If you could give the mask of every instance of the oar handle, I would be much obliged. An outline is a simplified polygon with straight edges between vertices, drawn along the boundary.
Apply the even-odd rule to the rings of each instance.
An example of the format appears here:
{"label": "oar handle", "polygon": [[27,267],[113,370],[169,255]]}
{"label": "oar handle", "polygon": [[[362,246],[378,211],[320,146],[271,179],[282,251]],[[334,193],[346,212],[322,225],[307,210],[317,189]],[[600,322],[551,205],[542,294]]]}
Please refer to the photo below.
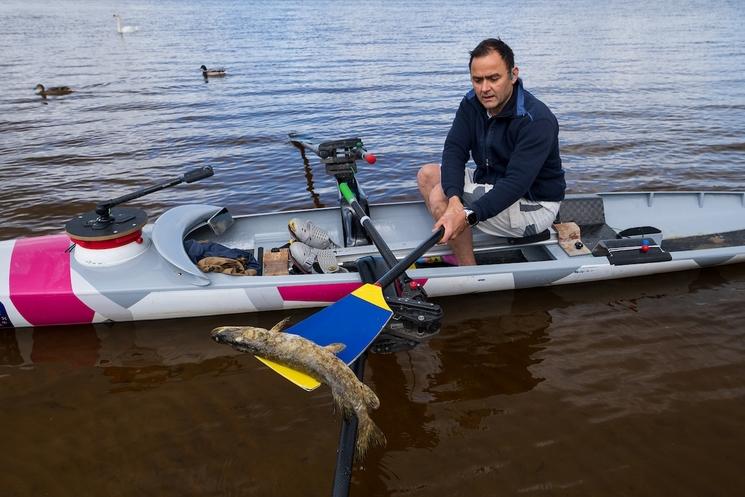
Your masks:
{"label": "oar handle", "polygon": [[406,271],[406,269],[438,242],[444,234],[445,229],[442,225],[439,229],[391,268],[375,283],[383,288],[390,284]]}
{"label": "oar handle", "polygon": [[182,176],[181,181],[187,183],[191,183],[214,175],[214,169],[210,166],[206,166],[199,168],[195,169],[186,173]]}

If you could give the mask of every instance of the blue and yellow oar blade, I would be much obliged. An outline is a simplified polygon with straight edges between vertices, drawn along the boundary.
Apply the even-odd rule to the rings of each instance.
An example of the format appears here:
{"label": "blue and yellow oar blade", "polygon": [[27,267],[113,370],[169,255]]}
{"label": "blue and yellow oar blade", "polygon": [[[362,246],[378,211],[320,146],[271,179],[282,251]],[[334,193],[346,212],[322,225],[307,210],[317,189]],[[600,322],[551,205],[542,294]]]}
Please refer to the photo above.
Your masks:
{"label": "blue and yellow oar blade", "polygon": [[256,355],[256,358],[273,370],[296,385],[308,391],[312,391],[319,387],[321,383],[309,375],[283,365]]}
{"label": "blue and yellow oar blade", "polygon": [[[286,332],[301,336],[312,341],[321,346],[337,343],[345,344],[345,348],[336,355],[347,364],[351,364],[369,347],[388,322],[393,313],[386,303],[381,287],[373,284],[364,284],[345,297],[287,329]],[[257,356],[262,362],[279,374],[302,388],[310,391],[318,387],[321,383],[306,374]]]}

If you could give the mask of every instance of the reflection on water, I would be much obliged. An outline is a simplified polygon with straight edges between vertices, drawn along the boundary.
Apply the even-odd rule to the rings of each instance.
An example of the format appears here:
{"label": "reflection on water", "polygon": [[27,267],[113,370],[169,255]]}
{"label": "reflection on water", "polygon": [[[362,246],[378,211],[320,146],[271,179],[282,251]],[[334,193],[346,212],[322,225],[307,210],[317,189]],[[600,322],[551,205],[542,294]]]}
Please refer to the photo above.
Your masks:
{"label": "reflection on water", "polygon": [[[602,494],[609,488],[625,488],[626,482],[644,480],[644,487],[631,487],[630,494],[706,495],[709,478],[680,478],[681,466],[696,474],[716,474],[737,495],[742,489],[740,450],[745,437],[738,420],[745,414],[745,343],[741,329],[730,324],[745,318],[740,299],[745,287],[745,267],[737,266],[630,280],[441,299],[446,315],[440,335],[410,352],[369,356],[365,378],[381,399],[381,408],[371,414],[389,439],[386,448],[373,448],[353,476],[353,495],[453,494],[490,495],[496,487],[508,494],[543,492],[554,487],[572,495]],[[37,495],[45,489],[64,489],[52,495],[157,493],[161,495],[302,495],[329,494],[340,420],[326,386],[309,394],[294,387],[251,357],[210,341],[209,330],[220,325],[251,324],[267,328],[284,316],[273,313],[151,322],[0,331],[0,425],[15,427],[5,436],[14,453],[0,453],[0,484],[14,495]],[[313,311],[292,312],[295,321]],[[49,476],[35,477],[40,464]]]}
{"label": "reflection on water", "polygon": [[[442,334],[426,346],[384,361],[385,373],[377,361],[372,375],[383,399],[401,399],[402,408],[382,413],[381,426],[391,441],[376,463],[382,472],[366,472],[356,475],[366,495],[414,494],[492,495],[496,488],[507,494],[541,494],[552,489],[571,495],[605,495],[610,488],[613,495],[707,494],[709,478],[681,478],[680,465],[696,470],[696,474],[718,475],[729,490],[743,490],[745,483],[736,469],[742,462],[738,447],[745,437],[737,422],[745,404],[745,347],[742,333],[728,324],[744,315],[739,306],[743,268],[728,271],[697,271],[629,281],[612,281],[603,284],[557,287],[490,296],[444,299],[442,305],[464,312],[461,317],[448,316]],[[698,320],[676,319],[697,307]],[[711,451],[725,458],[713,460],[707,453]],[[644,486],[627,485],[640,478]],[[395,380],[382,384],[377,376]]]}
{"label": "reflection on water", "polygon": [[311,195],[314,207],[317,208],[325,207],[324,203],[321,203],[319,195],[314,190],[312,166],[306,154],[305,148],[297,142],[293,141],[291,142],[299,151],[303,164],[305,176],[307,183],[307,190]]}

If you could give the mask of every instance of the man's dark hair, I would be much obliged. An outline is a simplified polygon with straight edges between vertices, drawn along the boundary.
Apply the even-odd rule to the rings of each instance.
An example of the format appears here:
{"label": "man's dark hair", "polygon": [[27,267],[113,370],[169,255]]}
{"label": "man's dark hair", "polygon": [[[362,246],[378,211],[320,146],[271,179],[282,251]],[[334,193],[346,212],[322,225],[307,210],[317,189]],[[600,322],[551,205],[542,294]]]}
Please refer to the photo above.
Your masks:
{"label": "man's dark hair", "polygon": [[472,59],[485,56],[492,52],[498,52],[508,67],[509,72],[514,68],[514,55],[512,49],[504,42],[498,38],[489,38],[482,41],[470,52],[469,72],[471,68]]}

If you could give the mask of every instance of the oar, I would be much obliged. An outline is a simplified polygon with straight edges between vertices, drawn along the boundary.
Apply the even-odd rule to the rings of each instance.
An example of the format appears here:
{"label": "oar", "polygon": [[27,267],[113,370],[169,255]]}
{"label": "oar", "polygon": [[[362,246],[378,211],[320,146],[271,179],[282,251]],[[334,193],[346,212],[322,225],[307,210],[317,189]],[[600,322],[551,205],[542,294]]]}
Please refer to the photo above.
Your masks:
{"label": "oar", "polygon": [[[334,343],[345,343],[345,348],[337,356],[347,364],[351,364],[366,351],[386,325],[393,313],[386,302],[382,291],[405,272],[407,268],[439,241],[444,233],[445,228],[441,227],[406,256],[398,262],[373,284],[366,283],[333,304],[315,313],[287,329],[288,333],[298,335],[310,340],[321,346],[325,346]],[[321,384],[317,380],[301,372],[258,356],[256,357],[276,372],[297,385],[309,391],[313,390]]]}
{"label": "oar", "polygon": [[[349,493],[357,432],[358,422],[356,418],[349,419],[343,418],[339,439],[332,491],[332,497],[347,497]],[[405,258],[384,274],[375,284],[383,288],[395,280],[402,274],[404,269],[409,267],[416,259],[412,259],[415,253],[424,253],[440,239],[444,233],[444,228],[442,227]],[[361,382],[363,380],[365,359],[368,354],[364,353],[350,366]],[[419,250],[424,247],[424,252]]]}
{"label": "oar", "polygon": [[[342,424],[337,452],[337,457],[333,482],[332,497],[348,497],[352,471],[352,464],[354,456],[358,422],[356,418],[349,419],[344,418]],[[412,259],[415,253],[424,253],[428,248],[423,251],[418,250],[423,247],[430,247],[440,239],[445,231],[443,226],[408,256],[397,263],[374,284],[384,288],[404,273],[404,269],[409,267],[416,259]],[[358,378],[362,381],[364,373],[365,353],[350,366]]]}
{"label": "oar", "polygon": [[[443,226],[402,259],[373,284],[366,283],[345,297],[291,327],[287,331],[307,338],[322,346],[334,343],[343,343],[347,346],[339,353],[339,357],[349,365],[361,381],[363,376],[365,352],[385,326],[393,313],[387,304],[383,295],[383,289],[394,281],[413,263],[440,240],[445,232]],[[349,420],[344,418],[341,429],[333,487],[333,497],[348,497],[351,478],[354,449],[357,433],[357,418]],[[279,374],[301,387],[311,391],[321,385],[317,380],[303,373],[257,356],[257,358]]]}

